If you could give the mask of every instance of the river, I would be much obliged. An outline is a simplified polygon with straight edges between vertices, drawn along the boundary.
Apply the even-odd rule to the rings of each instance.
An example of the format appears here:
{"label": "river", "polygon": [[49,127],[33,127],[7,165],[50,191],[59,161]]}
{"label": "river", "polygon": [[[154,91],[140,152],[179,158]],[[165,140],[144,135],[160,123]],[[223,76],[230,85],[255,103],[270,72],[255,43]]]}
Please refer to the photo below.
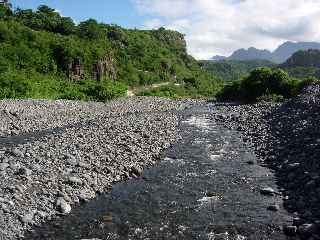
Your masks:
{"label": "river", "polygon": [[[26,239],[158,239],[200,239],[217,240],[221,239],[238,240],[250,239],[255,240],[271,239],[276,240],[287,239],[279,226],[290,223],[291,217],[283,208],[281,196],[267,196],[260,194],[260,189],[267,187],[277,189],[275,176],[270,170],[257,164],[258,160],[252,150],[243,143],[238,132],[229,130],[223,127],[211,117],[215,110],[212,106],[208,105],[203,107],[180,111],[181,117],[180,129],[181,139],[162,154],[161,161],[153,167],[144,171],[143,175],[139,178],[116,184],[110,193],[98,197],[94,200],[74,208],[70,215],[57,219],[37,228],[32,232],[26,235]],[[275,204],[280,206],[279,211],[269,211],[268,207]]]}

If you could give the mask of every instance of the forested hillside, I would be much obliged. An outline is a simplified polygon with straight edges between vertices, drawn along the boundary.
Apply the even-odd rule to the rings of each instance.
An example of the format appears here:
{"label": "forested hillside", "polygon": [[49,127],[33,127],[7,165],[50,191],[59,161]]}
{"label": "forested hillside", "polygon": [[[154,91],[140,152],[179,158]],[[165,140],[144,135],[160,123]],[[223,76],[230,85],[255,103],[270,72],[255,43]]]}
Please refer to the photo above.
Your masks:
{"label": "forested hillside", "polygon": [[150,31],[125,29],[118,26],[99,23],[93,18],[76,25],[71,18],[61,16],[58,12],[44,5],[39,7],[37,11],[18,9],[12,10],[10,6],[0,5],[0,98],[59,98],[93,100],[104,100],[123,95],[129,86],[146,85],[159,82],[165,82],[180,83],[179,92],[184,95],[194,95],[213,96],[221,86],[220,82],[200,68],[198,62],[186,53],[186,43],[182,34],[162,28]]}
{"label": "forested hillside", "polygon": [[280,65],[280,67],[288,72],[291,76],[300,78],[307,77],[314,77],[319,78],[320,76],[320,50],[314,49],[310,49],[308,50],[301,50],[295,53],[284,63]]}
{"label": "forested hillside", "polygon": [[253,70],[256,68],[261,67],[273,67],[277,65],[267,60],[258,60],[242,61],[230,60],[227,60],[223,61],[201,61],[201,67],[216,76],[222,79],[226,82],[234,81],[238,80],[247,75]]}

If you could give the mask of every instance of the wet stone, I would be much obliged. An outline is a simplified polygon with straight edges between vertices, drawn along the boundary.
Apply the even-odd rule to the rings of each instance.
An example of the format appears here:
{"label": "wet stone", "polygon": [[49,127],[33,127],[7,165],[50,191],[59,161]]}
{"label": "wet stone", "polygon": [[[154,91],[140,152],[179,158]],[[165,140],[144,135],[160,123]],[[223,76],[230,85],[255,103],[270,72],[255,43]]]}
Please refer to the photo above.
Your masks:
{"label": "wet stone", "polygon": [[255,163],[255,161],[251,160],[247,161],[247,164],[250,165],[254,165]]}
{"label": "wet stone", "polygon": [[268,187],[261,189],[260,192],[262,195],[273,196],[277,193],[274,189],[270,187]]}
{"label": "wet stone", "polygon": [[17,148],[13,149],[11,153],[12,153],[13,156],[18,157],[23,157],[24,155],[22,151]]}
{"label": "wet stone", "polygon": [[308,237],[313,236],[311,235],[317,233],[319,229],[318,228],[315,224],[304,224],[300,226],[299,225],[298,231],[299,235],[300,235],[305,238]]}
{"label": "wet stone", "polygon": [[24,167],[19,169],[19,174],[21,175],[30,176],[32,174],[32,170],[31,170],[27,168]]}
{"label": "wet stone", "polygon": [[278,205],[274,204],[276,205],[271,205],[266,208],[270,211],[275,211],[275,212],[280,210],[280,209],[279,205]]}
{"label": "wet stone", "polygon": [[143,175],[142,174],[142,169],[140,167],[134,166],[131,168],[131,171],[134,175],[139,176]]}
{"label": "wet stone", "polygon": [[83,183],[81,179],[77,177],[72,176],[68,178],[68,182],[72,184],[82,185],[81,184]]}
{"label": "wet stone", "polygon": [[9,164],[7,163],[0,163],[0,171],[2,171],[6,170],[9,166]]}
{"label": "wet stone", "polygon": [[283,232],[288,236],[296,236],[298,228],[295,226],[284,226],[283,228]]}

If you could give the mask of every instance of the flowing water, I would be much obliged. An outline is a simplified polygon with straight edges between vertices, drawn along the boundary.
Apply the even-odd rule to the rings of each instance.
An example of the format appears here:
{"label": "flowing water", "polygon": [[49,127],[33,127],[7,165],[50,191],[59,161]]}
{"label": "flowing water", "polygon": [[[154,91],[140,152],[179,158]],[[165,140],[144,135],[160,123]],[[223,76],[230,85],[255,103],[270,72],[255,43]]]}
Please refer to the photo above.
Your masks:
{"label": "flowing water", "polygon": [[25,238],[30,239],[125,239],[206,239],[210,240],[227,239],[233,240],[256,239],[287,239],[282,233],[279,227],[288,222],[290,218],[288,214],[282,207],[276,212],[268,211],[266,207],[276,204],[282,205],[281,196],[264,196],[260,194],[260,189],[266,187],[277,188],[273,173],[268,169],[255,164],[248,164],[248,162],[257,162],[256,156],[241,140],[239,133],[224,128],[209,117],[214,111],[208,106],[199,109],[183,110],[180,128],[182,138],[174,146],[163,153],[162,160],[155,166],[146,170],[141,178],[129,180],[115,185],[112,191],[74,209],[70,215],[46,224],[36,229]]}

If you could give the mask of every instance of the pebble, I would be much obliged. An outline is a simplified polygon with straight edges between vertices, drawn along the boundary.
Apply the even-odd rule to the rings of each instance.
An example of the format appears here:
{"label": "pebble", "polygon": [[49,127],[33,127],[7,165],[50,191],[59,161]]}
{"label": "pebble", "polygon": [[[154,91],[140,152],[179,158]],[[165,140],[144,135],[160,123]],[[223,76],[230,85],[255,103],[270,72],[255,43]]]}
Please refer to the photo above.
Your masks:
{"label": "pebble", "polygon": [[94,198],[95,198],[96,194],[92,191],[91,192],[89,191],[84,190],[82,191],[81,191],[78,197],[80,201],[88,201]]}
{"label": "pebble", "polygon": [[83,240],[101,240],[103,239],[93,238],[91,239],[80,239]]}
{"label": "pebble", "polygon": [[131,168],[132,173],[136,175],[137,176],[141,176],[142,174],[142,169],[140,167],[134,166]]}
{"label": "pebble", "polygon": [[69,203],[68,203],[63,199],[65,198],[58,198],[56,203],[56,207],[57,206],[59,211],[63,214],[68,214],[70,213],[72,209]]}
{"label": "pebble", "polygon": [[19,148],[14,148],[12,151],[12,155],[16,157],[23,157],[24,155],[21,150],[17,149]]}
{"label": "pebble", "polygon": [[19,169],[19,174],[21,175],[30,176],[32,174],[32,170],[29,169],[25,167]]}
{"label": "pebble", "polygon": [[68,182],[72,184],[75,184],[82,185],[83,182],[82,181],[79,177],[76,177],[72,176],[68,178]]}
{"label": "pebble", "polygon": [[7,163],[0,163],[0,171],[2,171],[6,170],[9,166],[9,164]]}
{"label": "pebble", "polygon": [[73,156],[71,155],[66,155],[65,158],[67,159],[67,163],[72,166],[76,166],[78,163],[77,159]]}
{"label": "pebble", "polygon": [[26,224],[32,223],[34,217],[34,213],[29,213],[21,217],[21,221]]}

